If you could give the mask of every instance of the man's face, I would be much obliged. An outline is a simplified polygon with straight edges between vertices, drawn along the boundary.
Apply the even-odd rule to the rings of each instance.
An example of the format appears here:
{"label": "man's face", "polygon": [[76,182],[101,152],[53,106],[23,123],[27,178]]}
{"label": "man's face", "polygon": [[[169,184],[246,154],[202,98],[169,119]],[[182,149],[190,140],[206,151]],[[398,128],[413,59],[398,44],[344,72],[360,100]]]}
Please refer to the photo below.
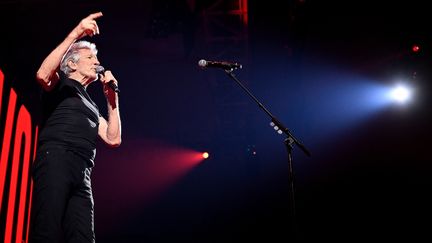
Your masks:
{"label": "man's face", "polygon": [[100,64],[98,60],[96,55],[89,49],[80,49],[79,52],[80,57],[76,64],[76,72],[77,72],[82,76],[90,79],[91,80],[97,80],[98,76],[96,71],[96,67]]}

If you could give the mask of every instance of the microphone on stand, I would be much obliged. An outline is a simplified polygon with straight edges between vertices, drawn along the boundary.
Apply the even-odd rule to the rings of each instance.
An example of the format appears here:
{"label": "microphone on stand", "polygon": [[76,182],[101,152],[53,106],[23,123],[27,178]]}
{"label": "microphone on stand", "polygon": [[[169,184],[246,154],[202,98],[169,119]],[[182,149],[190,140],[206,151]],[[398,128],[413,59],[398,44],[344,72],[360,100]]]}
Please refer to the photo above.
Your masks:
{"label": "microphone on stand", "polygon": [[[113,80],[112,80],[108,82],[108,86],[114,91],[117,93],[121,92],[120,91],[118,87],[114,82]],[[103,75],[105,71],[104,67],[100,65],[96,67],[96,73],[99,74]]]}
{"label": "microphone on stand", "polygon": [[222,62],[218,61],[209,61],[202,59],[198,62],[198,66],[202,68],[213,67],[225,69],[225,70],[240,69],[242,68],[242,65],[238,63],[227,62],[223,61]]}

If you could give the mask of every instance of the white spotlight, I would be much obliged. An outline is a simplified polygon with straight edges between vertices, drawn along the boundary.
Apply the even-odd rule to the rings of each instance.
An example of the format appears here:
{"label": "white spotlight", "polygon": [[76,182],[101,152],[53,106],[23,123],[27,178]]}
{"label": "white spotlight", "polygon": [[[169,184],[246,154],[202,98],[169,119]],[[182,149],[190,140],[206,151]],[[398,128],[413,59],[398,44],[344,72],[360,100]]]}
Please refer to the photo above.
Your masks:
{"label": "white spotlight", "polygon": [[402,85],[398,85],[397,87],[393,88],[390,92],[390,94],[391,98],[399,103],[405,103],[410,100],[412,93],[411,89],[406,86]]}

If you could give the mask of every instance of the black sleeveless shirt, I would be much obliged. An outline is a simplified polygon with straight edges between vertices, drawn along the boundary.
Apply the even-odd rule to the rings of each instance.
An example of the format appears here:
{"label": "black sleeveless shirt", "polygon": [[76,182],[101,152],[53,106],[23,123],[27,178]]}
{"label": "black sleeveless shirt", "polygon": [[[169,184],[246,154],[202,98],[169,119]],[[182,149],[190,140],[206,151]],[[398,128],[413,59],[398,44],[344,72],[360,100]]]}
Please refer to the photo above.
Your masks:
{"label": "black sleeveless shirt", "polygon": [[96,142],[98,134],[99,118],[99,111],[97,106],[91,99],[82,84],[75,80],[62,77],[51,92],[42,91],[42,105],[43,109],[42,126],[41,132],[39,138],[38,146],[43,148],[56,147],[62,147],[74,151],[89,161],[89,166],[93,166],[96,153]]}

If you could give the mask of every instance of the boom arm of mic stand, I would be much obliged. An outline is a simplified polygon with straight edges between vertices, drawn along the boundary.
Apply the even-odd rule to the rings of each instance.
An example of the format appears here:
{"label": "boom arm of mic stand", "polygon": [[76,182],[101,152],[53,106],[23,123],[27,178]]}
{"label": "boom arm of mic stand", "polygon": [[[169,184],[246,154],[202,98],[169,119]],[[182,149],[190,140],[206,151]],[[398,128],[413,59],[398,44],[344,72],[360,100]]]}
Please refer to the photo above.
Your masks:
{"label": "boom arm of mic stand", "polygon": [[261,109],[263,109],[266,114],[270,116],[271,120],[281,131],[287,135],[288,142],[289,140],[291,145],[292,142],[293,143],[297,145],[306,155],[310,157],[312,155],[311,154],[307,148],[293,136],[289,129],[282,124],[275,116],[269,112],[266,108],[241,82],[237,79],[233,73],[233,69],[229,69],[231,70],[225,70],[226,73],[234,80],[235,80],[238,85],[256,102]]}

